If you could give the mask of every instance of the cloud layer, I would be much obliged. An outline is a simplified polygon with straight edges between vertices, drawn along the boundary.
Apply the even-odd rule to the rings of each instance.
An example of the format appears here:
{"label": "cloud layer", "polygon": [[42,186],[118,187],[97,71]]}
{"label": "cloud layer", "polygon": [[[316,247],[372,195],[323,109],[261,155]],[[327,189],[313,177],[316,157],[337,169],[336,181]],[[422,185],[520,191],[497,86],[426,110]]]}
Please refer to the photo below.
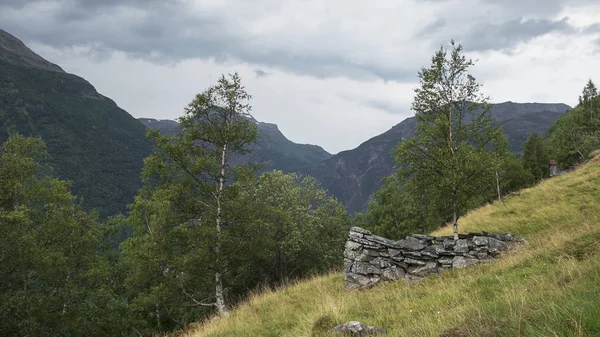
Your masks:
{"label": "cloud layer", "polygon": [[[410,115],[409,107],[419,68],[426,66],[433,51],[452,39],[463,44],[470,56],[479,60],[475,73],[495,92],[485,91],[493,97],[523,97],[519,85],[507,84],[507,75],[522,84],[533,85],[525,73],[533,73],[544,78],[545,85],[527,89],[533,94],[524,97],[538,100],[555,97],[554,101],[564,100],[566,95],[556,96],[557,89],[548,89],[549,78],[555,78],[562,67],[570,76],[561,92],[572,94],[580,90],[570,85],[595,74],[577,72],[578,67],[568,61],[592,62],[600,47],[600,6],[593,0],[545,0],[543,7],[537,0],[418,0],[365,2],[356,0],[304,1],[255,0],[251,1],[217,0],[3,0],[0,4],[1,27],[29,44],[34,44],[56,63],[87,78],[135,115],[174,117],[180,112],[183,98],[165,97],[154,105],[170,112],[161,112],[150,106],[146,108],[142,98],[155,97],[172,90],[164,87],[168,83],[180,92],[196,91],[212,82],[216,71],[244,70],[250,86],[272,96],[254,110],[289,132],[293,140],[320,143],[333,152],[353,146],[392,126],[385,123]],[[333,130],[329,135],[338,135],[341,139],[309,138],[306,124],[291,114],[311,114],[313,119],[331,120],[333,116],[350,119],[340,123],[359,136],[349,139],[347,130]],[[123,88],[123,74],[142,79],[149,72],[171,79],[167,68],[178,74],[177,80],[156,79],[148,84],[136,83]],[[297,103],[300,107],[279,106],[273,102],[294,102],[299,92],[313,95]],[[357,122],[360,113],[380,122]],[[111,91],[120,86],[125,98],[119,100],[121,93]],[[364,132],[356,131],[361,126],[372,127]],[[321,89],[315,93],[302,85]]]}

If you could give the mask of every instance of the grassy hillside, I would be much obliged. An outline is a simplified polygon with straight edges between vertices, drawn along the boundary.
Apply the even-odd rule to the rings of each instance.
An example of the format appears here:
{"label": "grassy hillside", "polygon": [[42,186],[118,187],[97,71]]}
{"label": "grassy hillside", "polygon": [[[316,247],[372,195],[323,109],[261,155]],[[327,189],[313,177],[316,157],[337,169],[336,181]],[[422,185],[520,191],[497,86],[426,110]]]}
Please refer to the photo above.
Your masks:
{"label": "grassy hillside", "polygon": [[[325,331],[335,325],[354,320],[388,329],[390,336],[600,336],[600,225],[600,159],[575,172],[544,181],[536,187],[525,190],[508,198],[505,203],[495,202],[472,212],[460,221],[460,231],[507,231],[526,238],[528,243],[508,253],[498,262],[461,270],[449,271],[415,283],[404,282],[388,283],[366,291],[350,292],[344,290],[342,273],[334,273],[298,283],[276,291],[267,291],[257,294],[235,310],[231,317],[217,321],[209,321],[184,333],[190,336],[335,336]],[[433,234],[446,235],[451,233],[451,228],[443,228]]]}

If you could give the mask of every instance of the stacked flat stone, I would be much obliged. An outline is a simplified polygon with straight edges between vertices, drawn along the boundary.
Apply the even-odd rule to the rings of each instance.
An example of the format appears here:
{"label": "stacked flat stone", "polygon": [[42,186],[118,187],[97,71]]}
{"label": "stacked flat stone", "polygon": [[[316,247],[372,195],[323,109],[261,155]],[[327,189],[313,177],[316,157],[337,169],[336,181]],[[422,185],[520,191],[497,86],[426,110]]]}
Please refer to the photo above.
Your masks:
{"label": "stacked flat stone", "polygon": [[432,273],[437,273],[443,270],[453,268],[463,268],[485,262],[491,262],[509,247],[507,243],[516,242],[514,236],[508,233],[495,234],[486,232],[478,233],[460,234],[456,241],[450,236],[437,237],[418,234],[411,235],[402,240],[396,241],[373,235],[370,231],[354,226],[350,231],[344,254],[345,278],[345,285],[347,289],[355,289],[368,287],[383,281],[393,281],[403,279],[420,279]]}

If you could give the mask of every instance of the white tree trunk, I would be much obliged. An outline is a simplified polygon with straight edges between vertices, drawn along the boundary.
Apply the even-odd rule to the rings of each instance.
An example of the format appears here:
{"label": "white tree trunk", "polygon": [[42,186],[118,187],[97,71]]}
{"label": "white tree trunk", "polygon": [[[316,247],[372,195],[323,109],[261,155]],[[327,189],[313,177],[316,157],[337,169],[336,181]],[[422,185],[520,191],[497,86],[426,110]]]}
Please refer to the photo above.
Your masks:
{"label": "white tree trunk", "polygon": [[454,202],[453,209],[453,227],[454,239],[455,241],[458,240],[458,218],[456,209],[456,205]]}
{"label": "white tree trunk", "polygon": [[225,173],[227,149],[227,142],[223,147],[221,155],[220,171],[218,180],[217,193],[216,200],[217,198],[217,205],[216,224],[217,236],[215,246],[215,289],[216,305],[219,315],[223,317],[229,316],[229,312],[225,302],[223,290],[221,269],[222,271],[220,251],[222,242],[221,234],[222,216],[221,200],[225,181]]}
{"label": "white tree trunk", "polygon": [[495,171],[496,184],[498,197],[498,200],[502,201],[500,188],[499,181],[499,176],[497,168]]}

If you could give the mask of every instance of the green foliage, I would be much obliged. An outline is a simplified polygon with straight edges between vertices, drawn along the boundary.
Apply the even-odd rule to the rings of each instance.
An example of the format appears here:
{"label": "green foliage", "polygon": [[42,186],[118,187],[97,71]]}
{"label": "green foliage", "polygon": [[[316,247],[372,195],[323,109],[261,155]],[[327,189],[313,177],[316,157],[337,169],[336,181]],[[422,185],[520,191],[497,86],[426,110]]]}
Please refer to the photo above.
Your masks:
{"label": "green foliage", "polygon": [[523,145],[522,158],[523,167],[530,172],[536,181],[538,181],[549,176],[549,162],[550,158],[546,149],[543,137],[534,132]]}
{"label": "green foliage", "polygon": [[68,335],[95,336],[118,335],[125,324],[124,306],[114,294],[110,279],[112,270],[101,243],[105,232],[103,226],[98,223],[95,215],[86,214],[76,202],[67,183],[41,174],[40,159],[47,156],[45,145],[39,138],[28,138],[18,135],[10,136],[0,149],[0,253],[0,335],[29,336]]}
{"label": "green foliage", "polygon": [[246,258],[243,262],[243,272],[237,272],[239,284],[263,284],[270,285],[279,284],[315,273],[322,273],[339,266],[349,226],[349,221],[342,205],[325,191],[312,176],[302,177],[294,173],[285,174],[281,171],[265,172],[257,180],[253,179],[240,184],[240,193],[230,212],[238,214],[237,218],[243,221],[235,229],[234,237],[240,238],[247,237],[238,241],[239,249],[228,255],[235,255],[245,251]]}
{"label": "green foliage", "polygon": [[[344,210],[340,203],[329,197],[313,178],[275,172],[265,173],[257,179],[247,170],[238,170],[236,182],[228,186],[229,194],[223,210],[225,214],[221,249],[226,263],[223,272],[224,287],[229,300],[235,302],[245,297],[249,291],[264,286],[281,284],[289,280],[328,270],[339,265],[349,224]],[[133,205],[127,223],[135,228],[134,236],[122,244],[130,309],[136,318],[133,322],[137,330],[144,334],[160,331],[170,331],[199,320],[213,312],[215,308],[203,306],[214,302],[214,242],[215,238],[214,213],[197,213],[199,198],[190,191],[190,184],[175,181],[186,176],[181,176],[165,184],[158,184],[144,190]]]}
{"label": "green foliage", "polygon": [[143,174],[146,184],[130,207],[130,215],[122,225],[134,228],[133,236],[122,244],[126,291],[135,329],[143,334],[172,331],[217,311],[223,315],[219,302],[220,291],[228,303],[236,302],[258,287],[282,284],[288,280],[324,271],[339,264],[348,227],[348,220],[341,204],[328,196],[313,178],[278,172],[265,173],[258,179],[252,165],[238,165],[228,160],[232,155],[249,153],[248,147],[256,138],[256,125],[249,117],[248,96],[236,74],[228,78],[222,77],[216,85],[197,95],[180,120],[181,132],[173,137],[163,136],[155,129],[148,132],[156,144],[154,154],[146,159]]}
{"label": "green foliage", "polygon": [[429,232],[444,223],[447,218],[441,216],[436,207],[443,203],[444,199],[435,199],[437,195],[425,186],[418,187],[416,179],[399,181],[397,174],[382,179],[383,186],[375,193],[366,213],[357,215],[353,221],[356,225],[370,230],[382,236],[393,239],[401,239],[410,234]]}
{"label": "green foliage", "polygon": [[461,55],[462,47],[452,44],[453,49],[450,55],[442,48],[433,56],[431,67],[420,71],[421,87],[417,89],[413,107],[416,113],[417,125],[415,135],[399,143],[393,151],[398,169],[397,173],[383,180],[384,186],[375,193],[366,213],[357,215],[353,223],[386,237],[398,239],[415,232],[427,233],[449,221],[457,222],[458,218],[468,210],[531,184],[533,179],[511,152],[501,129],[492,124],[487,99],[478,93],[480,86],[466,70],[474,64]]}
{"label": "green foliage", "polygon": [[431,67],[422,69],[419,73],[421,86],[415,90],[416,94],[412,107],[417,116],[417,129],[412,138],[399,143],[395,151],[396,162],[400,167],[399,174],[401,180],[413,180],[416,188],[410,192],[424,194],[429,198],[430,207],[440,211],[439,215],[444,218],[452,217],[456,231],[458,217],[464,213],[480,194],[491,183],[491,177],[495,174],[493,149],[494,141],[502,137],[501,130],[493,127],[489,111],[488,99],[479,93],[480,84],[466,71],[474,64],[462,54],[462,47],[452,42],[453,50],[449,55],[443,47],[433,56]]}
{"label": "green foliage", "polygon": [[579,99],[580,104],[559,118],[550,129],[548,134],[547,141],[550,154],[553,159],[557,160],[562,169],[566,169],[576,164],[585,162],[593,150],[600,148],[600,98],[593,82],[590,80],[585,87],[582,94]]}

